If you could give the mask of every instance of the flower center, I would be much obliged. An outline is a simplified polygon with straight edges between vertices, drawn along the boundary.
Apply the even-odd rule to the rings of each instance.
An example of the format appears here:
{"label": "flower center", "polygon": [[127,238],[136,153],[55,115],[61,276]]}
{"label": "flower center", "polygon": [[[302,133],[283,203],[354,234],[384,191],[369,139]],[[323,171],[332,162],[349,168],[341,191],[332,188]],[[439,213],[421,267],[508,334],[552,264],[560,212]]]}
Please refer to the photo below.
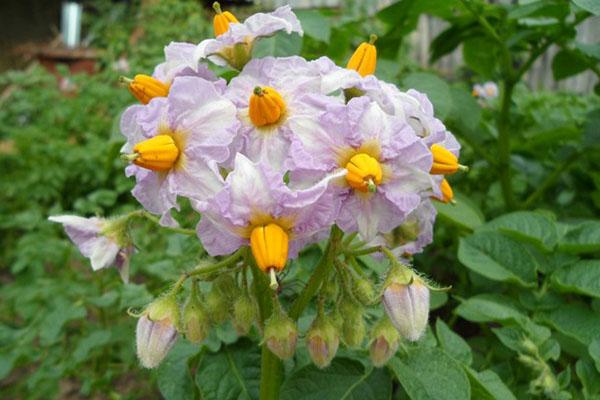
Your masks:
{"label": "flower center", "polygon": [[[287,232],[278,225],[274,223],[268,223],[270,224],[254,227],[250,236],[250,244],[251,250],[258,267],[264,272],[271,272],[273,281],[274,270],[279,271],[283,269],[287,261],[288,255],[289,236]],[[276,284],[276,280],[273,282]]]}
{"label": "flower center", "polygon": [[240,23],[237,19],[231,12],[227,11],[222,11],[219,3],[214,1],[213,8],[216,13],[213,20],[213,25],[215,37],[217,37],[228,31],[230,23]]}
{"label": "flower center", "polygon": [[170,170],[175,164],[179,156],[180,152],[172,136],[161,134],[136,144],[133,150],[134,154],[131,157],[133,163],[141,167],[155,171],[163,171]]}
{"label": "flower center", "polygon": [[445,148],[437,144],[433,144],[430,149],[432,153],[433,157],[433,162],[430,174],[442,174],[446,175],[455,173],[459,168],[458,160],[455,155]]}
{"label": "flower center", "polygon": [[122,76],[121,81],[127,83],[129,92],[143,104],[148,104],[154,97],[165,97],[169,94],[170,85],[162,82],[148,75],[139,74],[134,77],[134,80],[123,77]]}
{"label": "flower center", "polygon": [[370,75],[374,73],[376,68],[376,63],[377,51],[374,43],[378,36],[375,35],[371,35],[369,43],[364,42],[359,45],[348,62],[347,68],[355,70],[362,76]]}
{"label": "flower center", "polygon": [[278,122],[286,111],[286,105],[280,94],[274,89],[270,87],[257,87],[254,90],[249,102],[249,116],[253,124],[257,127],[261,127],[271,125]]}
{"label": "flower center", "polygon": [[347,171],[346,180],[351,187],[362,192],[375,192],[377,186],[382,182],[383,172],[380,163],[374,158],[365,153],[359,153],[352,157],[345,167]]}

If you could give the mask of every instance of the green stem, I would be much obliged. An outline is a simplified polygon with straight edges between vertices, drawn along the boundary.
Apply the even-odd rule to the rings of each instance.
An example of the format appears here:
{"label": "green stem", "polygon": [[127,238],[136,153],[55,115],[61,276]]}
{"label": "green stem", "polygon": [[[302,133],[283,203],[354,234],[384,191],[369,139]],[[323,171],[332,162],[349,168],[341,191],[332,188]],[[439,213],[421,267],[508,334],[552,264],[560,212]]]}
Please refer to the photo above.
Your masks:
{"label": "green stem", "polygon": [[163,229],[170,231],[174,233],[178,233],[192,236],[196,234],[195,230],[191,229],[182,228],[165,226],[160,224],[160,220],[155,216],[144,210],[138,210],[129,214],[129,217],[135,217],[144,218],[149,221],[150,221],[159,226]]}
{"label": "green stem", "polygon": [[235,263],[245,255],[247,251],[247,247],[242,247],[234,253],[226,258],[208,266],[201,266],[187,273],[187,277],[194,276],[215,272],[225,267],[227,267]]}
{"label": "green stem", "polygon": [[354,257],[371,254],[377,252],[381,252],[381,246],[372,246],[374,247],[370,247],[346,252],[347,255],[354,256]]}
{"label": "green stem", "polygon": [[574,162],[582,155],[578,152],[574,152],[570,157],[562,163],[557,166],[551,174],[547,176],[537,189],[537,190],[530,195],[522,204],[522,208],[526,209],[530,207],[553,185],[563,173],[567,171]]}
{"label": "green stem", "polygon": [[322,282],[328,275],[331,268],[332,268],[333,262],[339,251],[340,243],[343,233],[338,227],[334,225],[331,231],[329,240],[324,253],[308,282],[291,307],[289,315],[293,320],[297,320],[311,299],[318,290]]}
{"label": "green stem", "polygon": [[510,109],[512,101],[512,95],[514,87],[514,83],[506,78],[503,83],[501,109],[497,124],[498,134],[498,153],[499,163],[498,163],[501,188],[505,206],[509,210],[516,208],[511,178],[511,172],[510,125]]}
{"label": "green stem", "polygon": [[[260,390],[260,400],[275,400],[279,398],[279,391],[283,377],[283,368],[281,360],[268,349],[266,343],[262,343],[261,367]],[[253,275],[255,285],[254,286],[259,309],[259,316],[261,329],[264,329],[264,323],[271,316],[273,309],[273,304],[272,300],[273,292],[270,288],[266,275],[256,267],[253,262],[251,268]]]}

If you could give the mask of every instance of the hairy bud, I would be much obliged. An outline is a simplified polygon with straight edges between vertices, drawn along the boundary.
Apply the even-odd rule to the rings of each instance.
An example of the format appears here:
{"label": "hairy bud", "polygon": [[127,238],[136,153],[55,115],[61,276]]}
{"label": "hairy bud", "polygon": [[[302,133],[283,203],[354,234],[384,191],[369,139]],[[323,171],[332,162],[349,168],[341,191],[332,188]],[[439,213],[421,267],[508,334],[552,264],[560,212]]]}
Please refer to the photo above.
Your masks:
{"label": "hairy bud", "polygon": [[401,335],[405,338],[411,341],[417,341],[425,331],[427,324],[429,312],[429,290],[423,281],[416,275],[406,267],[399,265],[395,271],[393,270],[388,277],[383,294],[383,303],[385,311],[393,324]]}
{"label": "hairy bud", "polygon": [[366,334],[366,325],[363,317],[364,311],[361,305],[350,299],[345,298],[340,305],[340,310],[343,321],[342,322],[342,337],[345,344],[350,347],[357,347],[361,345]]}
{"label": "hairy bud", "polygon": [[249,331],[257,315],[256,305],[252,299],[248,294],[243,294],[235,300],[233,307],[233,323],[236,330],[239,335],[246,335]]}
{"label": "hairy bud", "polygon": [[373,328],[371,335],[371,339],[369,347],[370,357],[372,362],[375,367],[383,367],[387,362],[397,351],[399,344],[400,337],[398,332],[387,317],[383,317]]}
{"label": "hairy bud", "polygon": [[157,367],[167,354],[176,341],[178,336],[176,327],[179,323],[180,314],[178,305],[174,296],[165,296],[156,300],[147,307],[138,321],[136,331],[136,345],[138,357],[143,367],[148,368],[153,368]]}
{"label": "hairy bud", "polygon": [[195,285],[189,298],[184,307],[183,314],[183,327],[185,332],[185,336],[191,343],[199,343],[205,340],[209,333],[210,321],[208,314],[199,300],[195,290]]}
{"label": "hairy bud", "polygon": [[328,366],[333,358],[334,358],[339,346],[339,336],[336,327],[330,318],[320,315],[319,315],[313,323],[306,336],[306,342],[310,357],[316,366],[320,368],[324,368]]}
{"label": "hairy bud", "polygon": [[291,358],[294,355],[298,336],[298,333],[296,325],[293,320],[286,315],[280,307],[278,301],[276,303],[273,314],[265,323],[264,340],[271,352],[283,360]]}
{"label": "hairy bud", "polygon": [[226,321],[229,317],[230,303],[227,298],[219,288],[215,285],[208,294],[205,301],[206,309],[210,318],[212,322],[216,324],[220,324]]}
{"label": "hairy bud", "polygon": [[361,278],[355,280],[353,288],[353,293],[357,300],[358,300],[365,305],[369,305],[373,303],[375,298],[375,290],[372,283],[367,279]]}

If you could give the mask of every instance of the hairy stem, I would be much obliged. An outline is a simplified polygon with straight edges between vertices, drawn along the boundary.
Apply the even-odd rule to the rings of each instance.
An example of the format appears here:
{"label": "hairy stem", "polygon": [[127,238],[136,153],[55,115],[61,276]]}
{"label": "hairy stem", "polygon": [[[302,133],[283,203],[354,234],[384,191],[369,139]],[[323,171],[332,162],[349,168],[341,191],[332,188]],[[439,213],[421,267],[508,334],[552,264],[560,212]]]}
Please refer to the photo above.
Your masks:
{"label": "hairy stem", "polygon": [[325,277],[327,277],[329,272],[332,267],[334,259],[338,254],[341,240],[343,233],[335,224],[332,228],[329,241],[327,245],[324,253],[308,282],[291,307],[289,315],[292,319],[297,320],[311,299],[318,290]]}
{"label": "hairy stem", "polygon": [[501,109],[497,124],[498,134],[498,142],[499,174],[502,193],[506,209],[511,210],[516,207],[514,196],[511,177],[511,159],[510,138],[511,134],[510,129],[510,109],[512,101],[512,95],[514,87],[514,83],[507,78],[503,83]]}
{"label": "hairy stem", "polygon": [[[281,360],[268,349],[266,343],[262,343],[261,366],[260,389],[260,400],[275,400],[279,398],[279,391],[283,377],[283,368]],[[251,268],[253,274],[255,293],[258,302],[259,310],[259,316],[261,329],[264,329],[264,322],[271,316],[273,309],[272,301],[273,291],[270,289],[268,280],[265,274],[258,269],[256,265],[252,265]]]}

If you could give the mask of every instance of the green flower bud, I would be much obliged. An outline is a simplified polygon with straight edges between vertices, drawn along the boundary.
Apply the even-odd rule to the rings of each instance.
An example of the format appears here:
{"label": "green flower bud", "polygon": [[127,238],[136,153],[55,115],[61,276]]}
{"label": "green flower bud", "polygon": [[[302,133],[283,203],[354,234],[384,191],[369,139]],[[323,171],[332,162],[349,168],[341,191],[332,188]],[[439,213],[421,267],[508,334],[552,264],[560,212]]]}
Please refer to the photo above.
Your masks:
{"label": "green flower bud", "polygon": [[285,314],[277,301],[272,316],[265,322],[264,337],[264,341],[271,352],[283,360],[291,358],[294,355],[298,336],[298,332],[295,322]]}
{"label": "green flower bud", "polygon": [[400,339],[398,332],[387,317],[383,317],[373,328],[371,335],[371,339],[369,347],[370,357],[372,362],[375,367],[383,367],[387,362],[396,352],[398,348]]}
{"label": "green flower bud", "polygon": [[206,311],[200,302],[194,288],[184,307],[183,314],[183,324],[186,338],[193,343],[199,343],[206,339],[209,333],[210,325],[210,319]]}
{"label": "green flower bud", "polygon": [[327,367],[335,356],[339,345],[339,337],[338,332],[334,324],[330,318],[323,316],[318,316],[313,323],[306,336],[306,342],[310,357],[316,366],[323,368]]}
{"label": "green flower bud", "polygon": [[386,281],[383,296],[383,305],[386,312],[391,321],[401,335],[405,338],[411,341],[417,341],[424,333],[427,325],[429,312],[429,290],[421,278],[416,275],[405,266],[399,265],[392,269]]}
{"label": "green flower bud", "polygon": [[334,299],[337,297],[338,291],[338,283],[336,278],[332,276],[323,283],[323,287],[321,291],[322,294],[324,298],[329,299]]}
{"label": "green flower bud", "polygon": [[355,296],[361,303],[365,305],[369,305],[373,303],[375,299],[375,290],[370,280],[361,278],[355,280],[353,288],[353,292]]}
{"label": "green flower bud", "polygon": [[177,328],[180,317],[179,307],[177,303],[174,295],[167,295],[157,299],[149,305],[138,320],[136,331],[136,345],[137,355],[143,367],[148,368],[154,368],[158,366],[175,343],[178,337]]}
{"label": "green flower bud", "polygon": [[220,324],[226,321],[230,316],[230,304],[226,297],[215,285],[208,294],[205,301],[206,309],[210,318],[212,322],[216,324]]}
{"label": "green flower bud", "polygon": [[342,337],[345,344],[350,347],[359,347],[362,343],[366,334],[366,325],[363,317],[364,311],[362,306],[353,300],[348,299],[344,299],[340,305],[340,312],[343,318],[342,327]]}
{"label": "green flower bud", "polygon": [[257,316],[256,304],[248,294],[243,294],[235,300],[233,307],[233,323],[236,330],[239,335],[246,335],[249,331]]}

